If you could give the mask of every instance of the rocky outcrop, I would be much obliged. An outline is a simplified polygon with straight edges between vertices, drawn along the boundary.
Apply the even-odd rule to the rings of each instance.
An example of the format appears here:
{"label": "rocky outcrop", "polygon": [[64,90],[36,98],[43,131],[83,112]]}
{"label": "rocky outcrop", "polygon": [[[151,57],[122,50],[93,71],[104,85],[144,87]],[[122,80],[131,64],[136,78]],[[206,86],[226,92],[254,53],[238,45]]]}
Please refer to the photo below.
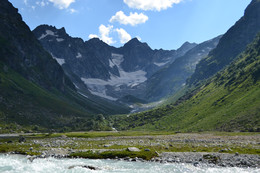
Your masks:
{"label": "rocky outcrop", "polygon": [[186,82],[187,78],[191,76],[195,69],[197,64],[201,59],[206,57],[210,51],[214,49],[218,44],[219,40],[222,37],[220,36],[217,37],[212,39],[204,42],[195,46],[182,56],[178,58],[170,64],[157,72],[146,81],[146,92],[142,92],[146,95],[144,96],[143,97],[150,101],[155,101],[163,97],[171,95],[175,93],[186,84]]}
{"label": "rocky outcrop", "polygon": [[56,61],[52,58],[48,52],[43,49],[41,45],[30,30],[28,26],[22,21],[22,18],[17,9],[14,8],[7,0],[3,0],[0,4],[0,24],[1,22],[0,31],[0,52],[1,56],[0,60],[13,69],[19,73],[27,79],[38,84],[46,89],[50,89],[55,88],[64,91],[66,87],[73,89],[75,89],[74,86],[68,78],[64,73],[63,70]]}
{"label": "rocky outcrop", "polygon": [[256,35],[260,30],[260,0],[253,0],[246,9],[243,17],[235,23],[235,25],[230,28],[223,36],[220,40],[218,46],[214,50],[210,52],[209,56],[202,60],[200,62],[197,66],[195,72],[188,81],[189,85],[195,84],[202,80],[206,79],[212,76],[225,67],[225,66],[230,64],[240,53],[244,51],[247,45],[252,42]]}

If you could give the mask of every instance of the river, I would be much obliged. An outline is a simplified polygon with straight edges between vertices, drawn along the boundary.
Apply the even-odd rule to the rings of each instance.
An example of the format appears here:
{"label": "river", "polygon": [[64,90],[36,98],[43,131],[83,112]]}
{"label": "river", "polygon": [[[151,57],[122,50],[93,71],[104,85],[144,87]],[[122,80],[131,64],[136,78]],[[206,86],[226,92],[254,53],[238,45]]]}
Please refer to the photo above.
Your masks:
{"label": "river", "polygon": [[[147,162],[131,162],[111,160],[102,160],[80,159],[59,159],[53,158],[39,159],[35,159],[32,163],[26,156],[18,155],[12,155],[0,154],[0,172],[3,173],[84,173],[88,172],[107,173],[259,173],[260,169],[250,168],[235,168],[237,167],[229,168],[215,168],[211,167],[201,166],[196,167],[190,164],[167,164]],[[81,166],[87,165],[96,167],[101,169],[99,170],[90,170],[86,168],[80,167]]]}

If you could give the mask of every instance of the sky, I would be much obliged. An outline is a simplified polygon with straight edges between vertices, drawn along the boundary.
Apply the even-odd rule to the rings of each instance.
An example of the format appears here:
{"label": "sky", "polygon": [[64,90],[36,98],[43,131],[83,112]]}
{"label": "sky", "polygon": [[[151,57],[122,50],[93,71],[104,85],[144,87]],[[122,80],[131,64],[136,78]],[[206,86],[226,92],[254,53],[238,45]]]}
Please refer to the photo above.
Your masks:
{"label": "sky", "polygon": [[54,26],[58,28],[65,27],[67,33],[73,37],[79,37],[86,41],[92,38],[97,37],[112,46],[119,47],[125,44],[126,42],[135,37],[141,41],[148,43],[151,48],[156,49],[178,49],[185,41],[200,43],[225,33],[232,25],[243,16],[245,8],[252,0],[9,0],[19,11],[25,21],[31,30],[42,24],[46,24]]}

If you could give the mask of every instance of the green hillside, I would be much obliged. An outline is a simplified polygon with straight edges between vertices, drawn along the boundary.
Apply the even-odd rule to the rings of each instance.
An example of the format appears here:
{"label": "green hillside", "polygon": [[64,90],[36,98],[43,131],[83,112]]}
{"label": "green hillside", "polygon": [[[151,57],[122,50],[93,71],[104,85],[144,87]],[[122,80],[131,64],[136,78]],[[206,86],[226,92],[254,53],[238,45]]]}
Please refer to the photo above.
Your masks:
{"label": "green hillside", "polygon": [[198,83],[211,77],[224,68],[236,59],[236,57],[246,49],[247,45],[253,41],[257,34],[260,30],[260,0],[252,0],[245,10],[244,16],[239,19],[223,36],[220,40],[218,46],[210,52],[208,56],[200,61],[197,65],[195,71],[187,82],[190,86]]}
{"label": "green hillside", "polygon": [[109,108],[99,105],[80,96],[74,91],[67,88],[66,94],[62,93],[58,90],[48,91],[27,80],[7,66],[0,62],[0,132],[7,132],[12,131],[17,132],[23,130],[46,130],[50,129],[63,130],[89,130],[93,129],[93,122],[89,119],[96,120],[94,115],[98,113],[97,111],[99,108],[99,113],[106,113],[110,111]]}
{"label": "green hillside", "polygon": [[115,122],[114,126],[119,129],[139,129],[180,131],[213,131],[217,130],[222,131],[260,131],[260,35],[259,33],[254,42],[250,44],[244,52],[238,56],[236,61],[210,79],[203,85],[196,89],[188,93],[177,101],[175,104],[168,105],[164,107],[141,113],[131,115],[127,117],[123,116],[115,118]]}

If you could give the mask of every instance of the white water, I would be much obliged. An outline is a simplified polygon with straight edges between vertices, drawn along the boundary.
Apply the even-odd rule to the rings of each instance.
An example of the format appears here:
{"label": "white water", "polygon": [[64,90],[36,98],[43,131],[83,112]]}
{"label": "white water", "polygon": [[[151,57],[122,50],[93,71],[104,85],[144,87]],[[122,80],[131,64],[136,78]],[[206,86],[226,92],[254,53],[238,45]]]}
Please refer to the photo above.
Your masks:
{"label": "white water", "polygon": [[[0,172],[3,173],[85,173],[89,172],[106,173],[255,173],[259,173],[260,169],[256,169],[250,168],[251,169],[233,168],[220,168],[200,167],[196,167],[192,165],[188,164],[166,164],[143,162],[130,162],[110,160],[101,160],[79,159],[57,159],[53,158],[43,159],[36,159],[32,162],[28,160],[26,156],[16,155],[6,155],[0,154]],[[77,165],[84,165],[98,167],[102,170],[89,170],[85,168],[80,167],[76,167],[69,169],[70,166],[74,166]]]}

